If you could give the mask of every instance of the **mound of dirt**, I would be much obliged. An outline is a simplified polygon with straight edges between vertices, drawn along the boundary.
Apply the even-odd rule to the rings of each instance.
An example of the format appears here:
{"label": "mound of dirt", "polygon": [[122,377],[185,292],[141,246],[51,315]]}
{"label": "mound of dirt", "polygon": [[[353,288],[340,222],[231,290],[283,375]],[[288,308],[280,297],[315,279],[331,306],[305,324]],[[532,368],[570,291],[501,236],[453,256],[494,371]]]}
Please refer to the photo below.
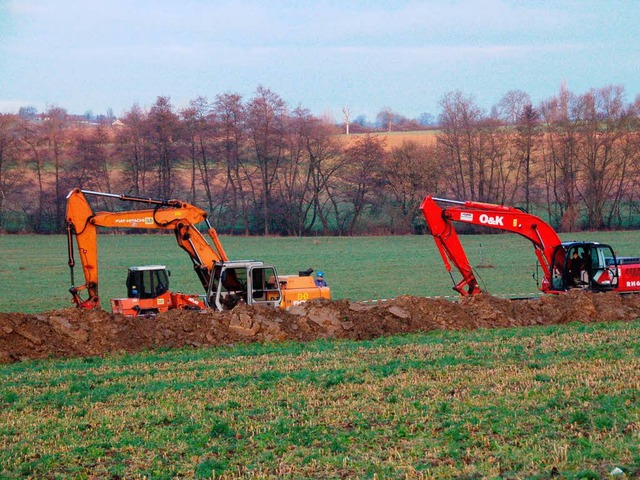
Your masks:
{"label": "mound of dirt", "polygon": [[230,312],[207,312],[173,311],[150,318],[130,318],[101,311],[66,309],[37,314],[0,313],[0,364],[30,359],[52,357],[97,356],[112,352],[131,352],[156,348],[173,348],[186,346],[225,345],[247,342],[308,341],[321,338],[366,339],[402,333],[421,332],[437,329],[450,330],[557,324],[577,321],[590,322],[633,320],[640,318],[640,295],[622,296],[614,292],[598,294],[575,291],[565,295],[547,296],[534,300],[506,300],[483,294],[464,298],[458,302],[405,296],[384,303],[370,304],[345,301],[313,301],[287,311],[241,306]]}

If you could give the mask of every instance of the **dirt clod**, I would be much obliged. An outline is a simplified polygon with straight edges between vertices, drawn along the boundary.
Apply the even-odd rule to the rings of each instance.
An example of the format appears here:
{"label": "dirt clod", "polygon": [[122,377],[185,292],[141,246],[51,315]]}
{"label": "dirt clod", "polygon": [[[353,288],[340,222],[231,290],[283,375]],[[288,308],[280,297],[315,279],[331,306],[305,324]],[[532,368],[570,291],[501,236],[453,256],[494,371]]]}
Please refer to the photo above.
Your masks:
{"label": "dirt clod", "polygon": [[438,329],[449,330],[526,326],[575,322],[628,321],[640,318],[640,295],[622,296],[614,292],[597,294],[575,291],[565,295],[547,296],[533,300],[506,300],[483,294],[464,298],[460,302],[404,296],[377,304],[365,304],[343,300],[335,301],[318,300],[298,306],[289,312],[278,310],[240,306],[230,312],[210,312],[173,311],[150,318],[129,318],[107,312],[72,309],[57,310],[33,315],[18,313],[0,313],[0,363],[50,357],[98,356],[113,352],[132,352],[154,348],[174,348],[188,346],[227,345],[250,342],[307,341],[323,338],[366,339],[402,333],[421,332]]}

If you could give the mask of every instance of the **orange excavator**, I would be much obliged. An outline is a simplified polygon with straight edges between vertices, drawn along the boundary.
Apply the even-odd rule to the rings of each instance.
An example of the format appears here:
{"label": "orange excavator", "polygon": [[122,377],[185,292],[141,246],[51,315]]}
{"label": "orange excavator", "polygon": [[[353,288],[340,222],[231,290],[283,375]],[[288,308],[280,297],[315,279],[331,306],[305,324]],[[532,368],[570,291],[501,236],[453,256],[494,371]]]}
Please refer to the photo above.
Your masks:
{"label": "orange excavator", "polygon": [[596,242],[562,242],[554,229],[540,218],[513,207],[480,202],[452,200],[427,196],[420,207],[447,270],[451,274],[451,262],[463,276],[459,282],[454,281],[454,290],[464,296],[482,292],[454,226],[454,221],[517,233],[531,241],[543,273],[540,290],[545,293],[560,293],[577,288],[594,291],[640,292],[640,257],[617,257],[610,246]]}
{"label": "orange excavator", "polygon": [[[263,305],[285,308],[316,298],[330,298],[330,288],[316,286],[310,269],[297,275],[278,276],[275,267],[256,260],[230,261],[220,241],[216,231],[209,222],[207,213],[196,206],[177,200],[162,200],[77,189],[68,193],[66,210],[69,265],[71,273],[71,288],[72,300],[78,308],[91,309],[100,308],[97,239],[98,227],[144,229],[157,229],[173,231],[178,244],[191,258],[194,269],[206,292],[204,301],[198,296],[169,291],[169,273],[163,265],[138,266],[129,268],[127,280],[127,297],[111,300],[112,312],[131,316],[160,313],[172,309],[204,310],[207,305],[218,310],[230,309],[241,303]],[[93,212],[85,195],[113,198],[126,202],[143,203],[153,207],[148,209],[113,212]],[[82,285],[75,285],[74,274],[75,262],[73,240],[74,235],[82,265],[85,281]],[[196,225],[204,221],[214,246],[209,244]],[[86,298],[81,298],[81,292],[86,290]]]}

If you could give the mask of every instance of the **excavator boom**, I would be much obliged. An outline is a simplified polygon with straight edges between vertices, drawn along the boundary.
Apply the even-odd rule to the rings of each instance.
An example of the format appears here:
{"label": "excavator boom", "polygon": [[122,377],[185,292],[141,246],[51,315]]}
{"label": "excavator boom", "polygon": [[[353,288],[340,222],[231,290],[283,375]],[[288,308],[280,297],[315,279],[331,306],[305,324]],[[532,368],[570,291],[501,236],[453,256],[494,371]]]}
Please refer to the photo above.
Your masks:
{"label": "excavator boom", "polygon": [[462,279],[453,288],[462,295],[475,294],[481,292],[469,261],[454,227],[454,221],[512,232],[527,238],[531,242],[543,272],[541,291],[547,293],[559,293],[575,287],[593,291],[604,291],[611,290],[627,292],[640,290],[640,258],[634,257],[617,258],[612,248],[608,245],[595,242],[562,242],[555,230],[540,218],[512,207],[472,201],[459,201],[427,196],[420,207],[446,267],[450,273],[452,262],[462,275]]}
{"label": "excavator boom", "polygon": [[[213,263],[229,260],[219,240],[217,233],[210,224],[205,211],[188,203],[175,200],[162,200],[77,189],[73,189],[68,195],[66,215],[69,259],[68,263],[71,271],[72,294],[74,303],[83,308],[98,308],[100,303],[98,292],[98,264],[97,227],[172,230],[175,234],[178,245],[189,254],[199,278],[205,290],[209,284]],[[118,199],[122,201],[153,205],[155,208],[117,212],[93,212],[85,196],[90,195]],[[75,236],[85,279],[85,285],[75,286],[73,270],[75,264],[73,244],[73,236]],[[210,245],[195,226],[203,221],[207,224],[208,232],[212,239],[214,246]],[[83,290],[87,290],[87,300],[81,299],[79,293]]]}
{"label": "excavator boom", "polygon": [[[534,246],[535,251],[546,278],[550,277],[554,251],[562,242],[552,227],[538,217],[524,212],[516,208],[480,202],[464,201],[458,201],[427,196],[423,201],[420,207],[433,236],[448,271],[452,271],[450,262],[454,264],[464,278],[455,285],[454,289],[463,295],[479,293],[480,289],[463,247],[452,222],[459,222],[483,226],[516,233],[530,240]],[[447,208],[442,208],[439,203],[448,204]]]}

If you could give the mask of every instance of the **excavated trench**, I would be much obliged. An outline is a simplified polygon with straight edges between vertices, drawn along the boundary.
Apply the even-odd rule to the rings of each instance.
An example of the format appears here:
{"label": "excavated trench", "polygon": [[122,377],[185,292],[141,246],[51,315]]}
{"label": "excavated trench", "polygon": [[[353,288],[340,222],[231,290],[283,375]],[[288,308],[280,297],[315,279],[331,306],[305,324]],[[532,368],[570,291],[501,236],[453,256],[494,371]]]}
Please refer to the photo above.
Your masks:
{"label": "excavated trench", "polygon": [[329,338],[358,340],[405,333],[435,330],[452,330],[543,325],[579,322],[631,321],[640,318],[640,295],[620,295],[614,292],[597,294],[575,291],[564,295],[543,297],[539,299],[516,301],[496,298],[485,294],[464,298],[457,302],[441,299],[420,298],[405,296],[381,303],[369,304],[345,301],[314,301],[286,311],[242,306],[228,312],[207,312],[173,311],[150,318],[129,318],[102,311],[67,309],[51,311],[38,314],[0,313],[0,363],[5,363],[51,357],[99,356],[114,352],[133,352],[157,348],[199,347],[253,342],[306,341]]}

